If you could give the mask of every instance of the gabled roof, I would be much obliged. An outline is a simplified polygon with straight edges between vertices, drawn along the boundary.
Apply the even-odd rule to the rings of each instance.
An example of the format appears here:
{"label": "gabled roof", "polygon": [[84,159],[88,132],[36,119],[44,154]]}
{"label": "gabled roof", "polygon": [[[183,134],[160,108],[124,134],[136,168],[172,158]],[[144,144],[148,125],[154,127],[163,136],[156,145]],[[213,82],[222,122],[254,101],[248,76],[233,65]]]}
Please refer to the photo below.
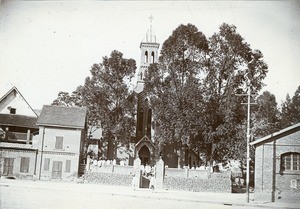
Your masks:
{"label": "gabled roof", "polygon": [[264,137],[254,141],[249,144],[253,146],[258,146],[258,145],[266,143],[271,142],[278,139],[283,137],[289,135],[298,131],[300,131],[300,123],[296,123],[298,124],[293,125],[281,130]]}
{"label": "gabled roof", "polygon": [[22,98],[26,103],[28,106],[37,117],[38,115],[36,113],[24,97],[17,88],[18,87],[13,86],[5,95],[0,98],[0,104],[11,94],[15,92],[17,92]]}
{"label": "gabled roof", "polygon": [[10,114],[0,114],[0,125],[11,126],[19,127],[32,128],[38,128],[36,124],[37,120],[37,117],[26,116],[22,115]]}
{"label": "gabled roof", "polygon": [[145,135],[139,142],[137,142],[135,146],[136,146],[136,147],[140,145],[138,144],[142,144],[140,143],[144,142],[151,144],[154,148],[155,147],[154,143],[148,138],[149,137]]}
{"label": "gabled roof", "polygon": [[42,111],[37,121],[37,125],[47,126],[60,127],[76,128],[83,129],[85,128],[86,116],[87,112],[85,108],[73,107],[66,107],[58,106],[44,105],[42,109]]}

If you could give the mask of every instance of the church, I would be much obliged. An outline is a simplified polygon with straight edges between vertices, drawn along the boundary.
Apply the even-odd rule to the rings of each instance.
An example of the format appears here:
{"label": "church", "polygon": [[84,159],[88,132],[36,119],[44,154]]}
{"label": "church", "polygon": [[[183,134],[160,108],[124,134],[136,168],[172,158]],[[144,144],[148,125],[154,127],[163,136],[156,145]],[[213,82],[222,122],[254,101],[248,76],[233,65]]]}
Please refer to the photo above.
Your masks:
{"label": "church", "polygon": [[153,142],[152,118],[152,114],[151,103],[148,97],[147,98],[147,93],[144,89],[144,78],[145,72],[152,63],[157,63],[158,59],[158,55],[159,43],[156,42],[156,37],[153,31],[152,26],[152,15],[150,18],[150,27],[147,32],[144,41],[140,43],[141,57],[141,62],[138,74],[137,83],[135,90],[134,90],[137,94],[138,101],[137,106],[137,120],[135,142],[135,156],[139,156],[143,165],[155,163],[155,146]]}
{"label": "church", "polygon": [[[136,86],[134,90],[137,95],[138,102],[137,103],[137,113],[136,134],[134,138],[134,158],[138,156],[140,158],[142,166],[147,164],[152,165],[160,158],[160,155],[166,155],[162,158],[168,166],[172,167],[195,166],[199,166],[199,155],[191,150],[187,148],[178,148],[183,149],[184,155],[185,161],[184,159],[185,164],[178,164],[179,162],[178,156],[173,153],[177,153],[177,148],[172,146],[168,146],[160,153],[158,149],[155,145],[154,137],[155,131],[153,128],[152,111],[151,102],[146,90],[144,88],[144,79],[145,73],[150,65],[158,62],[158,52],[160,44],[157,41],[156,36],[152,27],[152,15],[150,18],[150,26],[143,41],[140,44],[141,55],[140,66],[137,76],[137,82]],[[171,156],[173,157],[166,157]]]}

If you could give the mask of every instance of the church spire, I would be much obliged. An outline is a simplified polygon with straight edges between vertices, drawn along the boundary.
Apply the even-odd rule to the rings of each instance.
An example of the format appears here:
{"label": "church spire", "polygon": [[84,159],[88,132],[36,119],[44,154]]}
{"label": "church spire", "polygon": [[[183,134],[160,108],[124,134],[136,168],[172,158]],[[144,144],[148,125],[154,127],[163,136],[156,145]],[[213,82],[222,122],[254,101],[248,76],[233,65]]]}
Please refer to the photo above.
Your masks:
{"label": "church spire", "polygon": [[147,31],[145,39],[141,42],[140,46],[141,52],[141,58],[140,67],[137,76],[137,84],[135,88],[135,92],[139,93],[143,91],[144,85],[144,78],[145,72],[148,68],[150,64],[155,63],[157,63],[158,59],[158,51],[159,45],[156,41],[156,36],[154,33],[152,25],[153,18],[152,14],[149,18],[150,22],[150,26],[148,30]]}
{"label": "church spire", "polygon": [[149,17],[150,22],[150,26],[148,30],[147,29],[146,38],[146,42],[149,43],[156,43],[156,35],[155,35],[152,27],[152,23],[153,19],[154,19],[152,15]]}

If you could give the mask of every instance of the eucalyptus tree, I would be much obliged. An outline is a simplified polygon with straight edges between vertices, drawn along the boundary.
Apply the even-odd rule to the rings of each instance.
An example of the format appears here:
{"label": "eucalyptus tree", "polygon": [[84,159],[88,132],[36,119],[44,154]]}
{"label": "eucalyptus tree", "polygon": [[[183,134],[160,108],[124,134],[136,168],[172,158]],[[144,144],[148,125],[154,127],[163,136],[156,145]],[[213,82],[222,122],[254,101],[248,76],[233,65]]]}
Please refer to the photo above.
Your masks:
{"label": "eucalyptus tree", "polygon": [[276,96],[267,91],[265,91],[259,96],[258,97],[256,101],[257,104],[253,106],[253,116],[252,118],[253,122],[252,131],[253,137],[258,138],[263,137],[272,133],[279,130],[280,128],[280,113],[278,108],[277,107]]}
{"label": "eucalyptus tree", "polygon": [[131,80],[135,74],[136,66],[135,60],[123,58],[123,54],[115,50],[110,55],[110,57],[104,56],[101,64],[93,64],[90,71],[91,75],[86,78],[83,86],[79,86],[71,95],[65,92],[60,92],[57,99],[53,103],[54,105],[75,106],[82,106],[87,108],[88,112],[88,122],[90,126],[102,128],[103,137],[108,143],[108,157],[112,159],[115,146],[128,146],[131,139],[134,133],[135,121],[135,106],[136,100],[133,92],[130,86]]}
{"label": "eucalyptus tree", "polygon": [[252,50],[249,45],[240,34],[237,33],[235,26],[223,23],[219,28],[219,32],[212,35],[209,39],[209,61],[207,67],[207,73],[204,80],[205,86],[205,99],[206,103],[205,110],[205,125],[204,134],[208,143],[211,143],[211,154],[210,158],[221,160],[224,156],[231,157],[241,157],[245,148],[245,143],[241,137],[244,129],[243,121],[245,120],[246,112],[241,104],[242,98],[235,95],[238,89],[245,89],[249,84],[251,87],[251,93],[256,93],[264,86],[263,81],[268,71],[268,67],[263,58],[263,54],[258,50]]}
{"label": "eucalyptus tree", "polygon": [[282,105],[281,112],[281,124],[282,128],[285,128],[291,125],[293,125],[300,122],[300,86],[298,86],[298,87],[294,94],[292,98],[287,94],[286,99]]}
{"label": "eucalyptus tree", "polygon": [[156,137],[158,141],[158,145],[161,149],[168,144],[174,144],[178,149],[179,159],[183,159],[182,145],[190,146],[192,136],[195,131],[192,127],[199,123],[202,110],[202,100],[201,75],[204,71],[205,63],[208,47],[208,43],[205,35],[201,32],[191,23],[186,25],[181,25],[173,31],[172,35],[163,43],[158,63],[150,66],[145,76],[145,89],[151,94],[151,102],[153,106],[153,117],[156,122]]}

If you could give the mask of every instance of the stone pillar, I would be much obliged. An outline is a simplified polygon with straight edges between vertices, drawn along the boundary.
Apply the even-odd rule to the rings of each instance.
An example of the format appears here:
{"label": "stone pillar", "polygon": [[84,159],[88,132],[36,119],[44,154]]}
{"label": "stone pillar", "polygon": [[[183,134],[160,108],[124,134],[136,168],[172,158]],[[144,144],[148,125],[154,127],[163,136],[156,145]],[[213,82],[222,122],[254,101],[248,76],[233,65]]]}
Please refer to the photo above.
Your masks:
{"label": "stone pillar", "polygon": [[28,129],[27,132],[26,144],[29,144],[30,142],[30,129]]}
{"label": "stone pillar", "polygon": [[134,188],[138,188],[140,187],[141,171],[140,173],[141,162],[140,157],[139,159],[138,155],[134,161],[133,169],[132,173],[133,171],[132,175],[133,173],[132,187]]}
{"label": "stone pillar", "polygon": [[160,158],[156,164],[155,181],[155,185],[154,185],[156,189],[163,189],[164,172],[164,162],[161,157]]}
{"label": "stone pillar", "polygon": [[90,169],[90,165],[91,159],[89,155],[87,157],[86,167],[86,171],[89,171]]}

